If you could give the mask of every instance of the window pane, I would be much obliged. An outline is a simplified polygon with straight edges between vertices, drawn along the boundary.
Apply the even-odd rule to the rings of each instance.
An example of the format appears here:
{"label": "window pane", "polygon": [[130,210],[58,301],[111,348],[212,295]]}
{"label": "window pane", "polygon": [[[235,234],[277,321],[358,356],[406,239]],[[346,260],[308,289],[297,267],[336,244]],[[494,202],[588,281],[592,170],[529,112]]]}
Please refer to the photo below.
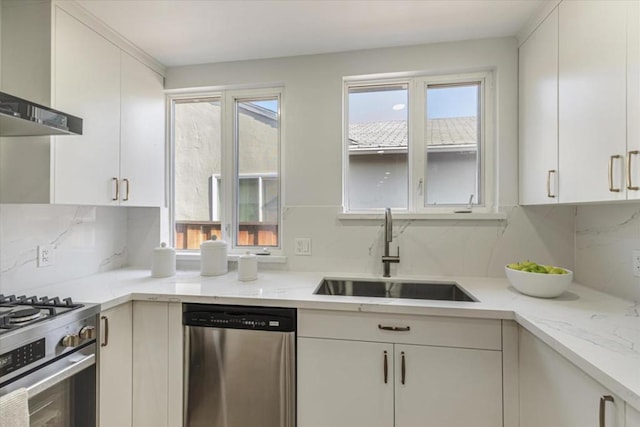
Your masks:
{"label": "window pane", "polygon": [[174,102],[174,115],[175,181],[174,185],[175,241],[176,249],[199,249],[200,243],[214,235],[220,237],[220,221],[221,203],[219,190],[221,186],[221,120],[220,100],[212,97],[207,99],[182,100]]}
{"label": "window pane", "polygon": [[442,205],[467,205],[472,196],[474,205],[482,202],[479,192],[480,170],[479,156],[481,145],[480,136],[480,82],[471,83],[448,85],[429,85],[426,90],[426,110],[427,114],[426,127],[426,189],[425,206]]}
{"label": "window pane", "polygon": [[348,159],[348,209],[353,210],[391,207],[396,208],[407,208],[408,204],[408,88],[406,84],[395,85],[351,87],[349,91],[348,132],[349,136]]}
{"label": "window pane", "polygon": [[239,223],[236,238],[237,246],[278,246],[279,206],[279,102],[277,98],[236,101],[237,161],[239,177],[237,185],[238,197],[237,214]]}

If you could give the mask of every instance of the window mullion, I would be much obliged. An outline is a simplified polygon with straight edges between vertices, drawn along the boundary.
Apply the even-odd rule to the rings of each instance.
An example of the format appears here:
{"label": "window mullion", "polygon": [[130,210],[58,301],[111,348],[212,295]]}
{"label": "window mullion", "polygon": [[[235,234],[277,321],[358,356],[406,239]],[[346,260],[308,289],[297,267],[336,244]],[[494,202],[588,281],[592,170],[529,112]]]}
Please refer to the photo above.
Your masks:
{"label": "window mullion", "polygon": [[411,130],[409,134],[410,142],[410,154],[412,171],[410,184],[412,197],[410,207],[411,212],[420,212],[425,210],[424,205],[427,185],[426,180],[426,155],[424,142],[426,137],[425,132],[426,103],[425,94],[425,83],[424,79],[415,79],[411,87],[412,91],[410,94],[411,110]]}
{"label": "window mullion", "polygon": [[236,185],[234,177],[236,172],[237,166],[235,160],[236,156],[235,139],[236,128],[235,117],[235,100],[233,96],[226,92],[222,100],[223,109],[223,119],[221,124],[223,136],[222,151],[222,172],[223,180],[222,191],[223,209],[222,226],[224,239],[229,242],[231,247],[236,246],[236,234],[235,232],[237,219],[236,212]]}

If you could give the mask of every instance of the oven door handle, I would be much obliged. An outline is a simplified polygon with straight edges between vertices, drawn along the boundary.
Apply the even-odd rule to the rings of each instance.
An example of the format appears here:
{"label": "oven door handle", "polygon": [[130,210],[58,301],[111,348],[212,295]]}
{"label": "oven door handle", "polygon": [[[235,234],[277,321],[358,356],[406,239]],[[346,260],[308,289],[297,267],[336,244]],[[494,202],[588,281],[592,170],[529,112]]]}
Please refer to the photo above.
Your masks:
{"label": "oven door handle", "polygon": [[67,379],[73,376],[87,368],[95,364],[96,359],[94,354],[90,354],[85,357],[62,369],[54,374],[27,387],[28,397],[31,398]]}

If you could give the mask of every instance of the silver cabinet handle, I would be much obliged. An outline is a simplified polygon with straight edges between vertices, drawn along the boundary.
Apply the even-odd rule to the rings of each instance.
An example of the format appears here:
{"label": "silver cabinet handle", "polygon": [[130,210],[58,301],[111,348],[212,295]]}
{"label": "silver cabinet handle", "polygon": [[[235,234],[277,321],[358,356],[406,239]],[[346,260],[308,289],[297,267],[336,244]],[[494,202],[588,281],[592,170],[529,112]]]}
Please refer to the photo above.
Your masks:
{"label": "silver cabinet handle", "polygon": [[611,155],[609,161],[609,191],[612,192],[620,192],[620,189],[613,186],[613,173],[614,159],[618,159],[622,156],[618,155]]}
{"label": "silver cabinet handle", "polygon": [[129,179],[126,179],[126,178],[122,180],[125,185],[126,183],[126,187],[125,196],[123,199],[123,201],[128,201],[129,199],[130,187],[130,183]]}
{"label": "silver cabinet handle", "polygon": [[406,374],[405,354],[405,352],[401,352],[401,384],[403,385],[405,384]]}
{"label": "silver cabinet handle", "polygon": [[111,181],[115,183],[115,194],[113,198],[112,199],[113,201],[117,201],[119,198],[119,181],[117,177],[113,177]]}
{"label": "silver cabinet handle", "polygon": [[101,320],[105,321],[104,322],[104,332],[103,341],[100,345],[102,346],[100,347],[105,347],[108,345],[109,331],[109,327],[108,318],[105,316],[101,316]]}
{"label": "silver cabinet handle", "polygon": [[551,192],[551,175],[556,173],[556,170],[549,170],[547,176],[546,186],[547,188],[547,197],[551,198],[555,198],[556,197],[554,193],[553,195]]}
{"label": "silver cabinet handle", "polygon": [[599,427],[605,427],[606,422],[605,418],[606,410],[606,402],[615,402],[614,398],[610,395],[604,395],[600,398],[599,411]]}
{"label": "silver cabinet handle", "polygon": [[378,329],[382,330],[393,331],[410,331],[410,326],[403,327],[389,326],[384,326],[380,324],[378,324]]}
{"label": "silver cabinet handle", "polygon": [[640,155],[640,150],[632,150],[627,153],[627,189],[630,190],[636,191],[640,190],[640,186],[634,186],[632,182],[632,164],[631,159],[633,155]]}
{"label": "silver cabinet handle", "polygon": [[384,360],[383,367],[384,383],[387,384],[388,382],[388,355],[387,351],[384,351]]}

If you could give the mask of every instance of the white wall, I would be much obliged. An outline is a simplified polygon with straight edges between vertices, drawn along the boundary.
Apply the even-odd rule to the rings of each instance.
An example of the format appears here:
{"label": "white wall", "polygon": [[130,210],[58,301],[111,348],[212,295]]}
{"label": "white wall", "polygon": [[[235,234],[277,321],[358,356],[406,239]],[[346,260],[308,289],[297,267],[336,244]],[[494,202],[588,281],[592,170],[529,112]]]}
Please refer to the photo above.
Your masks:
{"label": "white wall", "polygon": [[[494,69],[497,129],[495,159],[499,167],[497,190],[501,209],[509,215],[507,221],[395,221],[393,248],[401,246],[401,263],[392,267],[393,274],[412,274],[502,276],[504,264],[515,260],[530,259],[573,268],[573,251],[574,207],[517,208],[517,122],[517,46],[514,38],[492,39],[318,55],[170,68],[167,73],[166,85],[167,89],[264,85],[282,85],[285,89],[283,105],[284,115],[284,249],[288,259],[287,269],[363,273],[381,273],[382,228],[380,220],[355,221],[336,219],[342,204],[342,99],[343,77],[381,73],[412,72],[430,74],[454,73]],[[292,249],[295,237],[312,237],[312,256],[295,256]]]}

